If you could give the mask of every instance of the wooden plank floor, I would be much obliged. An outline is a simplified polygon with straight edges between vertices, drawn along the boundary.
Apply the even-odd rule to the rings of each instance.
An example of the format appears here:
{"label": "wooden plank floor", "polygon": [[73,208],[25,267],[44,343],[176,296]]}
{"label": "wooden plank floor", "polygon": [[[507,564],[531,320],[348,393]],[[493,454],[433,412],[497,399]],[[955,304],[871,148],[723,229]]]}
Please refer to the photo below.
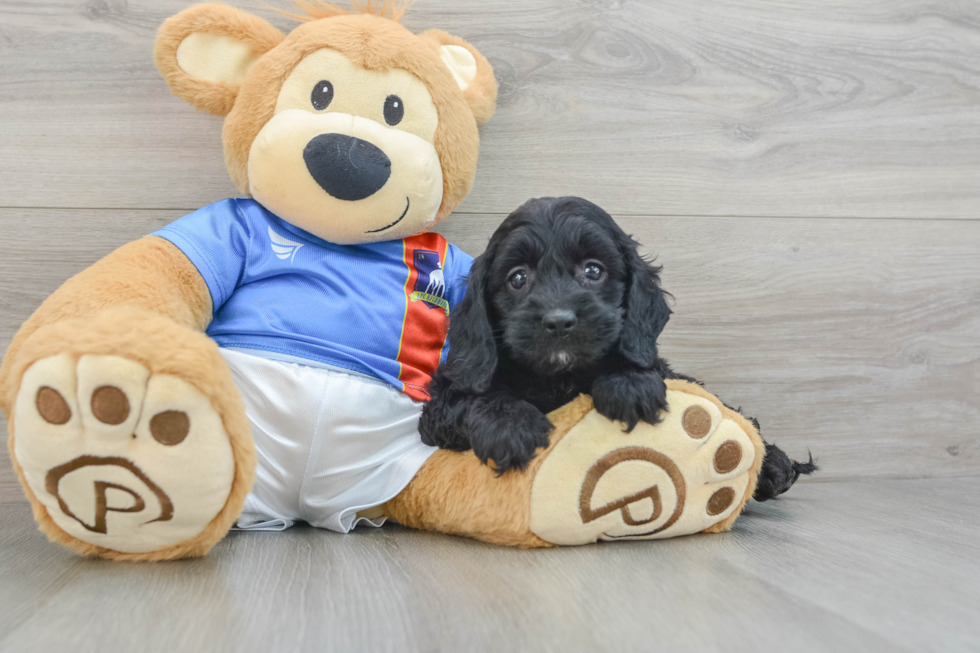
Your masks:
{"label": "wooden plank floor", "polygon": [[[35,528],[5,454],[0,451],[0,651],[225,650],[611,650],[974,651],[980,649],[980,185],[980,4],[961,0],[657,0],[481,0],[420,0],[406,14],[410,30],[440,27],[472,41],[493,62],[500,84],[499,113],[483,128],[480,165],[473,193],[439,231],[475,255],[505,215],[531,196],[577,194],[602,204],[662,262],[675,313],[662,338],[662,350],[679,369],[704,379],[723,398],[760,418],[765,435],[799,457],[811,448],[823,467],[817,476],[774,504],[754,504],[731,534],[523,553],[394,527],[342,536],[302,527],[281,535],[233,534],[202,561],[133,566],[81,559],[45,542]],[[0,347],[58,284],[115,248],[208,203],[234,195],[220,150],[220,119],[194,111],[172,96],[152,65],[152,39],[159,24],[193,0],[0,0]],[[288,29],[293,25],[259,0],[226,0]]]}
{"label": "wooden plank floor", "polygon": [[980,638],[980,523],[980,479],[847,481],[801,486],[785,498],[765,504],[752,504],[733,532],[649,543],[617,543],[547,551],[515,551],[457,538],[386,527],[345,536],[305,527],[278,534],[232,533],[209,557],[194,561],[139,565],[80,559],[47,542],[32,527],[26,505],[0,505],[0,651],[226,651],[267,653],[271,651],[761,651],[782,647],[794,651],[975,651]]}

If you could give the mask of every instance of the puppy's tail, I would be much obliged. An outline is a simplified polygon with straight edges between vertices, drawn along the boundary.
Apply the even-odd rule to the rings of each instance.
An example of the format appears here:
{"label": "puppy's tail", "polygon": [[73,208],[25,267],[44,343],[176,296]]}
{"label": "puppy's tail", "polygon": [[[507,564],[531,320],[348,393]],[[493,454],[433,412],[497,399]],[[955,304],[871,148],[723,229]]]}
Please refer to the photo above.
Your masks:
{"label": "puppy's tail", "polygon": [[[812,455],[808,450],[808,462],[802,462],[794,461],[784,452],[775,445],[764,441],[765,449],[763,463],[757,480],[757,484],[753,497],[757,501],[762,502],[775,498],[789,490],[801,475],[810,475],[819,469],[814,460]],[[761,427],[759,422],[755,417],[745,416],[753,425],[761,436]],[[737,408],[724,404],[730,409],[742,414],[741,407]]]}
{"label": "puppy's tail", "polygon": [[753,498],[760,502],[775,498],[789,490],[801,475],[809,475],[818,470],[812,456],[808,451],[808,462],[800,462],[792,460],[789,456],[774,444],[765,443],[765,455]]}
{"label": "puppy's tail", "polygon": [[809,475],[818,470],[818,468],[813,459],[812,455],[808,450],[808,461],[804,463],[793,461],[792,467],[795,473],[797,480],[800,475]]}

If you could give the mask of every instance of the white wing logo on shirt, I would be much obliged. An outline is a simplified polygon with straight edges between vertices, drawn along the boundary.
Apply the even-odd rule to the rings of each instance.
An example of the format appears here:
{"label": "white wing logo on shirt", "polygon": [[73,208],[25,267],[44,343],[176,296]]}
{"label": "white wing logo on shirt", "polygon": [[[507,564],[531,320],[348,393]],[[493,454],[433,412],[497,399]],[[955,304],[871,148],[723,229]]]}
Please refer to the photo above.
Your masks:
{"label": "white wing logo on shirt", "polygon": [[292,261],[298,251],[305,244],[292,241],[276,233],[269,226],[268,233],[272,244],[271,246],[273,251],[278,258],[282,260],[289,259]]}

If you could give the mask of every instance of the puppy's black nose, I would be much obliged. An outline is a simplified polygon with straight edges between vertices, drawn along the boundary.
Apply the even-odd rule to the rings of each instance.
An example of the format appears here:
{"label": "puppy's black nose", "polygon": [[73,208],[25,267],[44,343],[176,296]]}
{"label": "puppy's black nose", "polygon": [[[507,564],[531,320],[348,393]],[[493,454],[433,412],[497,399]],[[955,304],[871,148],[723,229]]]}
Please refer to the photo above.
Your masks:
{"label": "puppy's black nose", "polygon": [[391,174],[391,161],[381,149],[366,141],[342,134],[330,133],[318,135],[309,142],[304,151],[304,157],[308,170],[316,182],[329,194],[338,199],[352,201],[364,199],[372,195],[384,186]]}
{"label": "puppy's black nose", "polygon": [[545,329],[550,333],[559,337],[563,337],[575,327],[577,323],[577,316],[573,311],[565,309],[558,309],[547,312],[543,317],[542,322]]}

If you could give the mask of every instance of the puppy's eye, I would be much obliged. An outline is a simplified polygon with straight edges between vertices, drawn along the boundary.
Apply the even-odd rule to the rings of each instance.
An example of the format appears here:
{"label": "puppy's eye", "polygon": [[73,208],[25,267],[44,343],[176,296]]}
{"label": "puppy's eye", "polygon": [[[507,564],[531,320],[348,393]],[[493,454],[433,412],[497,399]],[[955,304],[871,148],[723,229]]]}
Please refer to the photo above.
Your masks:
{"label": "puppy's eye", "polygon": [[585,278],[591,281],[598,281],[603,277],[604,273],[602,266],[595,262],[590,262],[585,266],[584,273]]}
{"label": "puppy's eye", "polygon": [[321,80],[314,88],[311,95],[311,102],[313,107],[318,111],[322,111],[326,109],[332,101],[334,96],[334,89],[332,83],[326,80]]}
{"label": "puppy's eye", "polygon": [[404,116],[404,104],[400,97],[393,95],[389,95],[386,99],[384,106],[384,117],[386,121],[391,127],[401,122]]}
{"label": "puppy's eye", "polygon": [[526,271],[520,269],[511,273],[508,279],[508,282],[513,289],[518,290],[522,289],[526,285],[528,277]]}

